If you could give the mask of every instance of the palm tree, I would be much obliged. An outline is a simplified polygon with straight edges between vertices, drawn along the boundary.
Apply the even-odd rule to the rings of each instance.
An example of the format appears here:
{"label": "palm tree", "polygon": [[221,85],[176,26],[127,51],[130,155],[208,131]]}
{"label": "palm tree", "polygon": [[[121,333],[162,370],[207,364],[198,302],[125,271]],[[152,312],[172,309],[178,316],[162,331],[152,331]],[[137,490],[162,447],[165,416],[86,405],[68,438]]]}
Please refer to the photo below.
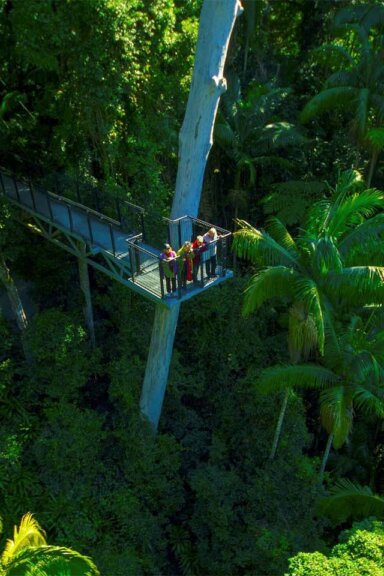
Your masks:
{"label": "palm tree", "polygon": [[[382,56],[384,47],[384,36],[382,32],[382,24],[384,16],[384,6],[371,6],[367,5],[341,10],[336,16],[335,23],[338,33],[348,31],[345,39],[334,44],[324,46],[320,49],[322,53],[336,56],[336,69],[327,79],[322,90],[307,103],[301,114],[301,120],[305,123],[324,112],[331,111],[337,108],[352,114],[351,129],[359,145],[371,150],[371,159],[367,179],[367,186],[370,187],[380,150],[372,144],[368,134],[369,130],[383,128],[384,118],[384,61]],[[379,29],[379,33],[370,33],[372,27]],[[332,58],[327,58],[329,64]]]}
{"label": "palm tree", "polygon": [[[334,311],[342,305],[359,306],[370,304],[381,304],[384,293],[384,269],[381,265],[383,259],[377,246],[384,229],[384,215],[380,213],[375,215],[376,211],[384,206],[384,195],[380,191],[362,188],[361,177],[356,171],[349,171],[341,175],[335,188],[330,190],[330,197],[319,202],[310,209],[302,235],[294,239],[283,224],[274,217],[267,222],[267,231],[257,229],[244,221],[237,221],[241,229],[234,234],[234,250],[238,257],[246,259],[259,268],[246,289],[243,308],[244,315],[248,315],[267,301],[276,298],[290,304],[290,319],[288,337],[291,362],[305,360],[316,347],[323,355],[326,330],[336,343],[334,324]],[[289,392],[287,390],[277,427],[271,455],[274,457]],[[375,255],[379,265],[360,265]]]}
{"label": "palm tree", "polygon": [[0,568],[0,576],[100,576],[99,572],[93,562],[88,558],[68,548],[47,545],[44,531],[29,512],[22,517],[19,528],[15,526],[13,539],[9,539],[1,557]]}
{"label": "palm tree", "polygon": [[321,421],[329,436],[320,470],[320,478],[322,478],[332,444],[337,449],[345,443],[351,431],[354,413],[358,410],[380,418],[384,418],[384,330],[376,331],[371,318],[364,327],[360,318],[354,317],[345,333],[340,337],[327,339],[324,356],[318,364],[300,364],[283,366],[279,365],[265,369],[259,377],[258,386],[266,392],[295,388],[320,388],[320,405]]}

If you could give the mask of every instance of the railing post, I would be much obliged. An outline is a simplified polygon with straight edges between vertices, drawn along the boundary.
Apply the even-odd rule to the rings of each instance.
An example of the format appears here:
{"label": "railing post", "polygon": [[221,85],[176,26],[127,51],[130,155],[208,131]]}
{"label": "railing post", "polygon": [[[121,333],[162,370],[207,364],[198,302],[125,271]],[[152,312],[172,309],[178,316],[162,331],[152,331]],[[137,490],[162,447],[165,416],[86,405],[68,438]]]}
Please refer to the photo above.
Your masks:
{"label": "railing post", "polygon": [[135,275],[134,264],[135,259],[134,256],[134,250],[132,244],[130,244],[130,251],[129,249],[130,258],[131,276],[133,283],[135,282],[134,275]]}
{"label": "railing post", "polygon": [[17,182],[15,178],[16,177],[12,177],[12,179],[16,193],[16,196],[19,203],[21,204],[20,194]]}
{"label": "railing post", "polygon": [[113,253],[114,256],[116,256],[116,247],[115,240],[113,232],[113,229],[111,224],[109,224],[109,228],[112,245]]}
{"label": "railing post", "polygon": [[181,299],[182,294],[181,279],[181,275],[179,263],[179,259],[176,259],[176,267],[177,283],[178,299]]}
{"label": "railing post", "polygon": [[47,195],[48,209],[50,216],[50,217],[53,223],[55,221],[54,219],[53,212],[52,208],[50,195],[48,191]]}
{"label": "railing post", "polygon": [[90,240],[93,244],[93,235],[91,222],[89,213],[87,210],[87,220],[89,232],[90,238]]}
{"label": "railing post", "polygon": [[179,247],[180,249],[182,245],[181,234],[181,220],[178,220],[178,239]]}
{"label": "railing post", "polygon": [[142,236],[144,241],[146,241],[145,223],[144,216],[144,212],[141,212],[140,215],[140,220]]}
{"label": "railing post", "polygon": [[68,213],[69,223],[70,231],[73,232],[73,223],[72,214],[69,206],[67,204],[67,209]]}
{"label": "railing post", "polygon": [[31,196],[32,204],[34,210],[36,211],[36,205],[34,193],[34,188],[31,180],[29,177],[28,182],[29,188]]}
{"label": "railing post", "polygon": [[226,275],[227,261],[228,242],[228,238],[221,238],[222,248],[221,252],[222,256],[222,274],[220,275],[224,276]]}
{"label": "railing post", "polygon": [[160,282],[161,298],[164,298],[165,293],[164,292],[164,275],[162,275],[162,262],[159,258],[159,272]]}

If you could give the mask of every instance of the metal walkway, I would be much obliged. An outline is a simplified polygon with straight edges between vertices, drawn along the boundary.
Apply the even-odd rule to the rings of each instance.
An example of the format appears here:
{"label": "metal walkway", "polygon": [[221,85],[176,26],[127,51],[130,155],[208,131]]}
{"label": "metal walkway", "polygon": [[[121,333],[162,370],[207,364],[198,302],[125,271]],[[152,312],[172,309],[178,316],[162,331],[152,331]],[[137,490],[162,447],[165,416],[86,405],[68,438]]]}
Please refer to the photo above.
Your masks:
{"label": "metal walkway", "polygon": [[[182,290],[180,276],[177,276],[177,292],[171,297],[165,294],[164,279],[161,274],[160,249],[147,244],[144,240],[144,210],[128,202],[123,202],[130,210],[139,213],[141,225],[128,229],[121,220],[114,219],[68,198],[46,190],[33,183],[18,179],[8,173],[0,172],[0,190],[12,203],[21,208],[30,216],[26,224],[50,241],[78,257],[84,258],[84,245],[87,263],[155,302],[162,303],[169,308],[198,294],[232,277],[234,273],[226,268],[229,231],[216,227],[220,236],[216,246],[208,249],[217,251],[218,264],[216,269],[217,277],[213,278],[207,277],[203,263],[200,267],[197,282],[188,282],[186,290]],[[172,240],[176,250],[183,242],[207,231],[213,225],[188,216],[173,221],[167,219],[168,240]]]}

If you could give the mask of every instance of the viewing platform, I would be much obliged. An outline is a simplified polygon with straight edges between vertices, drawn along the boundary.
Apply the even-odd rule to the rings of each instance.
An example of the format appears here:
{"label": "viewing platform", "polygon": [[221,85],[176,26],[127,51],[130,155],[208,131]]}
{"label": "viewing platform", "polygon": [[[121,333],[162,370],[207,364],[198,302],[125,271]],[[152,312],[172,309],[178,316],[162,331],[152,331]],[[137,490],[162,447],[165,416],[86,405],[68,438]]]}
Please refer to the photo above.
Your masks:
{"label": "viewing platform", "polygon": [[[90,193],[96,200],[96,206],[100,199],[100,192],[95,188],[87,187],[87,197],[76,183],[66,187],[76,199],[66,197],[55,185],[55,192],[50,191],[42,185],[19,178],[3,170],[0,174],[0,191],[9,200],[30,216],[25,223],[32,229],[63,249],[80,258],[85,258],[87,263],[147,298],[170,308],[215,286],[232,277],[234,273],[226,267],[231,233],[227,230],[187,215],[175,220],[160,217],[151,227],[158,239],[151,241],[149,227],[146,221],[147,216],[144,209],[125,200],[115,198],[114,217],[93,209],[82,203],[89,198]],[[167,294],[164,263],[160,258],[164,242],[170,243],[176,252],[186,241],[194,241],[198,235],[202,236],[213,226],[217,231],[217,240],[206,245],[200,257],[199,265],[195,270],[194,279],[188,281],[183,289],[182,272],[183,263],[181,256],[175,259],[175,278],[174,282],[175,292]],[[216,263],[215,276],[207,274],[207,262],[215,257]]]}

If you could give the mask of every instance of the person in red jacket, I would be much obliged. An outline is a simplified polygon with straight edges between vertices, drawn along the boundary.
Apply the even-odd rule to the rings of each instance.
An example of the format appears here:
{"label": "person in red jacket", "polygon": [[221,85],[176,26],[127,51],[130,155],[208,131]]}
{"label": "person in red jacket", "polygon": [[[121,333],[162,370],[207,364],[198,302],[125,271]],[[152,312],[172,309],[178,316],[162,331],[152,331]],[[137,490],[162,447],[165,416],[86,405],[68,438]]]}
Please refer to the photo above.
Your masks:
{"label": "person in red jacket", "polygon": [[203,237],[204,236],[198,235],[192,244],[192,248],[194,256],[193,259],[193,279],[196,284],[198,276],[201,260],[201,254],[207,250],[207,246],[204,242]]}

